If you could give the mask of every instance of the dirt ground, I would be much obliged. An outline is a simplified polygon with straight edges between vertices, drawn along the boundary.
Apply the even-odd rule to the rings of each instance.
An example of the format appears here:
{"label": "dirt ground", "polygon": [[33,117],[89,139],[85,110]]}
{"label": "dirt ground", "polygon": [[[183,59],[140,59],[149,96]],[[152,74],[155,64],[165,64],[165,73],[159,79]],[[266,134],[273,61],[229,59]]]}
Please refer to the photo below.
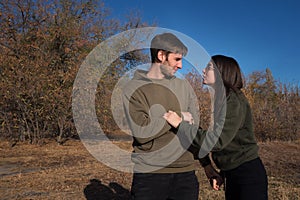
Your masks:
{"label": "dirt ground", "polygon": [[[79,199],[96,200],[125,200],[129,198],[129,193],[132,177],[131,173],[120,172],[110,168],[101,163],[94,158],[79,140],[69,140],[63,145],[59,145],[53,141],[47,141],[42,145],[35,145],[24,143],[18,143],[12,147],[11,143],[4,141],[0,141],[0,200],[23,199],[46,200],[59,199],[70,199],[75,200]],[[260,143],[260,155],[266,167],[269,181],[269,199],[292,200],[300,199],[300,159],[299,155],[300,145],[300,141],[294,142],[274,142]],[[213,191],[210,187],[208,182],[201,167],[196,162],[197,168],[197,174],[200,184],[199,200],[220,199],[224,199],[224,191]],[[125,149],[130,150],[131,141],[120,141],[114,143]]]}

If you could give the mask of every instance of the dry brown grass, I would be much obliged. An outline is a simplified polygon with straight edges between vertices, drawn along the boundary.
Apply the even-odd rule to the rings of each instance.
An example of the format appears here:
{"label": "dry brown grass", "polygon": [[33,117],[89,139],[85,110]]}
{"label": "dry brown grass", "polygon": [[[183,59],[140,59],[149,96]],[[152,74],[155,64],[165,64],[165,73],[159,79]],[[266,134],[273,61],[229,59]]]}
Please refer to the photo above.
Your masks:
{"label": "dry brown grass", "polygon": [[[128,199],[131,182],[132,174],[116,171],[102,164],[93,157],[88,152],[80,141],[69,140],[63,146],[51,141],[47,141],[43,146],[18,143],[12,148],[8,142],[0,141],[0,199],[37,199],[41,200],[46,199],[102,199]],[[296,142],[276,142],[260,143],[260,154],[262,159],[265,164],[269,178],[269,199],[291,200],[300,198],[300,167],[299,148],[300,141]],[[198,169],[196,172],[200,183],[200,195],[199,199],[203,200],[208,199],[224,199],[224,195],[223,191],[212,191],[201,168],[197,163]],[[116,142],[123,148],[130,149],[130,142]]]}

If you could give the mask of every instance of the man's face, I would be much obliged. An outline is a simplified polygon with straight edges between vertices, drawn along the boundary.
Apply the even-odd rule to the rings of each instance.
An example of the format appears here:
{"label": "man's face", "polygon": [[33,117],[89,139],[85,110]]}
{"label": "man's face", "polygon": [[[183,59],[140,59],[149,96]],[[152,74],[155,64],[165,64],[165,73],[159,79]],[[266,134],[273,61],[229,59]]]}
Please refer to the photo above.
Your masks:
{"label": "man's face", "polygon": [[174,76],[177,71],[177,70],[182,68],[182,58],[183,58],[182,54],[176,53],[169,53],[167,57],[165,54],[162,58],[162,62],[160,67],[161,69],[162,74],[166,77],[170,77]]}

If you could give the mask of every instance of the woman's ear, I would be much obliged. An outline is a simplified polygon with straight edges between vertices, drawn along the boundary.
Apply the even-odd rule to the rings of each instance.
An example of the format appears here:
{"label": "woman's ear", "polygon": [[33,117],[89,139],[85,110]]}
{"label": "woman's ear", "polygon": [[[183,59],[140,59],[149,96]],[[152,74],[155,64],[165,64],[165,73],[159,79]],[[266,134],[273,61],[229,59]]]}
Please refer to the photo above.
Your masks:
{"label": "woman's ear", "polygon": [[161,50],[159,50],[158,53],[157,58],[162,62],[164,62],[166,57],[165,52]]}

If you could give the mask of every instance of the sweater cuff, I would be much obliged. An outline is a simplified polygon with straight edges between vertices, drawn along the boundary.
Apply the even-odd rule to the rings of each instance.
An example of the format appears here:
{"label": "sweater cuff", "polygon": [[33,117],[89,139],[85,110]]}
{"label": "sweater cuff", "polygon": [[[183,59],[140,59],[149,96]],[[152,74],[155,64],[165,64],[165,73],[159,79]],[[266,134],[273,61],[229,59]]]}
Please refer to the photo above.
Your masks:
{"label": "sweater cuff", "polygon": [[202,167],[205,167],[211,164],[211,161],[208,155],[207,154],[204,158],[200,158],[199,160],[199,164],[200,163]]}

